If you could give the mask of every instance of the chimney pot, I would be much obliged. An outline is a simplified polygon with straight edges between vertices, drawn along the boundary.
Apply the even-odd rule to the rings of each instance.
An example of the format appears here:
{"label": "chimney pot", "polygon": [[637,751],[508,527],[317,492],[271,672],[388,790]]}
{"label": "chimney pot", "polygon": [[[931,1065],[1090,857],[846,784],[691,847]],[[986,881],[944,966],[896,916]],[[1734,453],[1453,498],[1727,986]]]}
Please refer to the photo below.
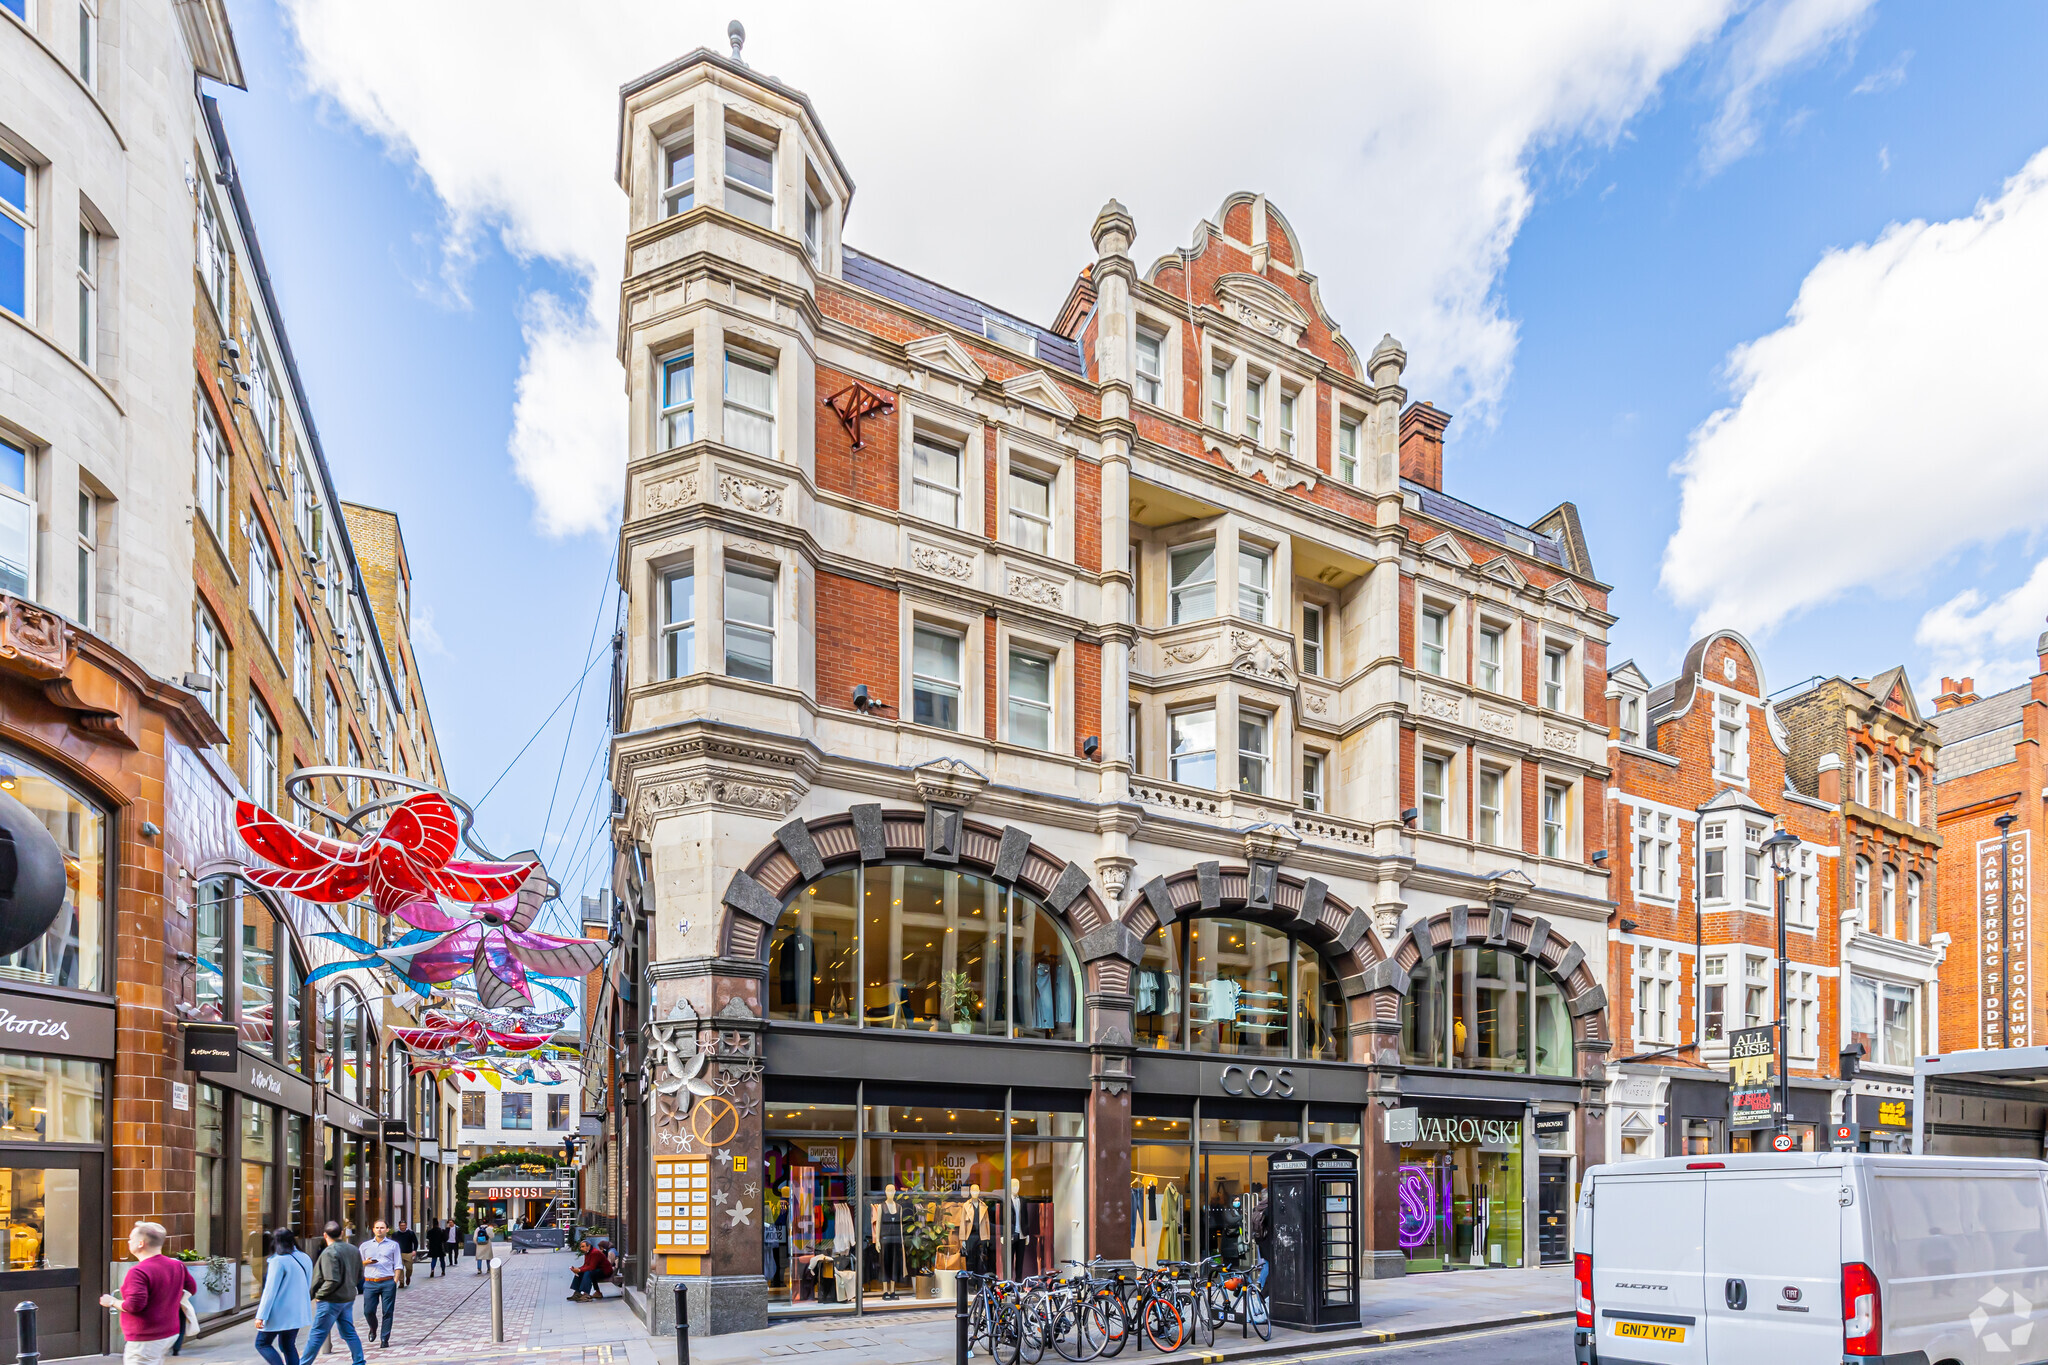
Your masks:
{"label": "chimney pot", "polygon": [[1399,447],[1400,473],[1402,477],[1437,491],[1443,490],[1443,434],[1452,417],[1425,401],[1412,404],[1401,416]]}

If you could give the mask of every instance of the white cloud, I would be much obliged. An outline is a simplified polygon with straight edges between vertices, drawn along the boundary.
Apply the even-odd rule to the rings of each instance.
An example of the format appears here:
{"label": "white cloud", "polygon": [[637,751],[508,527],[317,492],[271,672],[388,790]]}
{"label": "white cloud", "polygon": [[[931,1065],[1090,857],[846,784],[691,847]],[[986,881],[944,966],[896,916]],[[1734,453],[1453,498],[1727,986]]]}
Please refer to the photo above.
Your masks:
{"label": "white cloud", "polygon": [[[1286,28],[1313,41],[1277,42],[1239,6],[1105,6],[1057,1],[1020,13],[947,3],[900,8],[782,5],[752,22],[747,60],[809,94],[858,186],[846,233],[851,244],[1031,317],[1047,320],[1090,253],[1086,228],[1112,194],[1135,213],[1143,262],[1188,242],[1194,226],[1235,189],[1264,190],[1297,228],[1330,310],[1364,351],[1388,329],[1408,345],[1410,389],[1479,422],[1504,393],[1518,334],[1498,292],[1509,249],[1535,201],[1528,163],[1542,149],[1611,143],[1676,65],[1717,36],[1738,0],[1495,5],[1484,16],[1438,6],[1325,4],[1290,13]],[[588,284],[583,301],[534,301],[523,321],[528,346],[510,449],[545,530],[558,534],[606,528],[621,492],[623,398],[611,348],[626,212],[613,178],[619,85],[700,44],[723,49],[727,10],[655,0],[567,8],[538,0],[283,0],[301,45],[307,82],[424,175],[446,207],[449,269],[457,273],[492,232],[516,255],[549,260]],[[1851,21],[1852,0],[1795,0],[1745,17],[1733,36],[1745,46],[1729,97],[1756,106],[1770,80]]]}
{"label": "white cloud", "polygon": [[1907,77],[1907,67],[1914,54],[1911,49],[1906,49],[1891,65],[1866,74],[1851,91],[1852,95],[1871,95],[1884,93],[1902,86]]}
{"label": "white cloud", "polygon": [[1978,589],[1967,589],[1924,615],[1916,632],[1916,643],[1930,652],[1929,670],[1934,676],[1971,677],[1981,695],[2003,690],[2030,678],[2039,666],[2035,652],[2048,612],[2048,559],[2041,560],[2024,583],[1988,603]]}
{"label": "white cloud", "polygon": [[1676,472],[1682,476],[1680,519],[1664,556],[1662,585],[1674,600],[1695,610],[1697,629],[1728,627],[1763,632],[1805,610],[1858,590],[1894,596],[1919,586],[1928,571],[1961,549],[2048,524],[2048,461],[2041,446],[2048,427],[2048,151],[2041,152],[1970,215],[1950,221],[1893,224],[1874,242],[1828,252],[1805,279],[1784,327],[1732,351],[1728,368],[1735,402],[1696,427]]}
{"label": "white cloud", "polygon": [[[1761,122],[1774,81],[1810,65],[1859,32],[1875,0],[1767,0],[1746,14],[1733,28],[1720,74],[1721,103],[1718,115],[1704,132],[1700,163],[1704,172],[1711,176],[1752,151],[1761,137]],[[1794,131],[1803,118],[1797,116],[1788,131]]]}

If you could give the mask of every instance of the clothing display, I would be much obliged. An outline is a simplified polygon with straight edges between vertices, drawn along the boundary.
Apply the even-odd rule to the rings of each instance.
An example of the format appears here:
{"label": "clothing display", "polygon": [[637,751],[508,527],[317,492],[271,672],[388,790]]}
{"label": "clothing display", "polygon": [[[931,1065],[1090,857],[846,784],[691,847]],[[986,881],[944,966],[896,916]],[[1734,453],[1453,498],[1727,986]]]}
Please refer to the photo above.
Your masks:
{"label": "clothing display", "polygon": [[876,1206],[878,1213],[878,1246],[880,1254],[880,1278],[891,1283],[905,1279],[904,1248],[903,1240],[905,1215],[910,1212],[906,1203],[884,1201]]}
{"label": "clothing display", "polygon": [[1058,1269],[1054,1243],[1055,1229],[1052,1201],[1048,1198],[1013,1198],[1014,1217],[1012,1242],[1013,1264],[1010,1273],[1013,1278],[1025,1278]]}
{"label": "clothing display", "polygon": [[1182,1221],[1185,1205],[1179,1186],[1171,1180],[1152,1176],[1142,1176],[1131,1188],[1132,1260],[1141,1267],[1154,1267],[1162,1261],[1182,1259]]}
{"label": "clothing display", "polygon": [[1180,979],[1178,973],[1169,973],[1159,969],[1147,968],[1136,973],[1136,999],[1135,1012],[1141,1015],[1154,1013],[1174,1015],[1179,1013]]}

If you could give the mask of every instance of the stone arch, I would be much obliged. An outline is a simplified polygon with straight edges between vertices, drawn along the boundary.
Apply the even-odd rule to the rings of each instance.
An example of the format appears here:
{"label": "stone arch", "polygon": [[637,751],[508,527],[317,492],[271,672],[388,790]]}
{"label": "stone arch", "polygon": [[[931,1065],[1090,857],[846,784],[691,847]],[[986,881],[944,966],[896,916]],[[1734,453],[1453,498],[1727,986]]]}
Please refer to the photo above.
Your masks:
{"label": "stone arch", "polygon": [[1371,1001],[1372,1018],[1386,1034],[1399,1034],[1402,1002],[1411,986],[1411,974],[1428,954],[1465,945],[1504,947],[1548,971],[1563,987],[1572,1021],[1575,1050],[1604,1050],[1611,1042],[1606,1012],[1607,999],[1598,968],[1581,947],[1555,931],[1544,917],[1525,915],[1505,905],[1486,907],[1458,905],[1411,924],[1390,956],[1372,970],[1365,990]]}
{"label": "stone arch", "polygon": [[958,808],[938,804],[924,809],[885,810],[878,802],[853,806],[847,813],[787,823],[776,831],[776,840],[733,877],[724,894],[717,939],[722,957],[766,964],[774,930],[791,898],[804,886],[836,869],[875,863],[913,861],[979,874],[1032,895],[1061,923],[1082,962],[1088,990],[1097,990],[1106,964],[1135,958],[1127,929],[1106,906],[1085,867],[1044,850],[1018,825],[998,827],[967,819]]}

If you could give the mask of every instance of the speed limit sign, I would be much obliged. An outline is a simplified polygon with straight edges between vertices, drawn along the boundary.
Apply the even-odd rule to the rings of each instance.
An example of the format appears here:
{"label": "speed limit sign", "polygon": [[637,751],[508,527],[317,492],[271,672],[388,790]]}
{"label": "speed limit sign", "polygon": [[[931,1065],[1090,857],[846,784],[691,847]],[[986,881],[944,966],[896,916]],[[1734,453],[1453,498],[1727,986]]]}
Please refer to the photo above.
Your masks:
{"label": "speed limit sign", "polygon": [[1772,1138],[1772,1149],[1777,1152],[1789,1152],[1795,1150],[1795,1143],[1793,1137],[1788,1133],[1779,1133]]}

